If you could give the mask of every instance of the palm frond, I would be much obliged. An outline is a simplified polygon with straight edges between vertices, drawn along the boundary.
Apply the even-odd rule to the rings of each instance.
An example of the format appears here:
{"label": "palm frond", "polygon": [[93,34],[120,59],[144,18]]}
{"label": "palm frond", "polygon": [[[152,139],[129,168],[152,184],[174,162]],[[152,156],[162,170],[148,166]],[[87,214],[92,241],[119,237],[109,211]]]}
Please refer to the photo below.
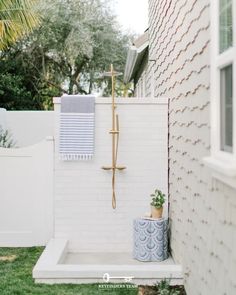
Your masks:
{"label": "palm frond", "polygon": [[2,0],[0,3],[0,50],[4,49],[14,42],[19,38],[33,30],[40,22],[40,17],[38,13],[34,10],[35,4],[38,1],[32,0]]}

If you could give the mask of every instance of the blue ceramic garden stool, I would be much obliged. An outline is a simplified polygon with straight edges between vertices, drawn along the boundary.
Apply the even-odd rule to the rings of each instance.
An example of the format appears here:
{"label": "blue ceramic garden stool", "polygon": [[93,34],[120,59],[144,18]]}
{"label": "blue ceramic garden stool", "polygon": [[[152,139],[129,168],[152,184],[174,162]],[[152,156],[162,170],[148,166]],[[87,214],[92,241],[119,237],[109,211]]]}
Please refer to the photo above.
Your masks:
{"label": "blue ceramic garden stool", "polygon": [[162,261],[168,258],[168,238],[167,234],[168,228],[168,219],[161,218],[156,220],[146,219],[139,218],[134,220],[133,225],[133,258],[142,261]]}

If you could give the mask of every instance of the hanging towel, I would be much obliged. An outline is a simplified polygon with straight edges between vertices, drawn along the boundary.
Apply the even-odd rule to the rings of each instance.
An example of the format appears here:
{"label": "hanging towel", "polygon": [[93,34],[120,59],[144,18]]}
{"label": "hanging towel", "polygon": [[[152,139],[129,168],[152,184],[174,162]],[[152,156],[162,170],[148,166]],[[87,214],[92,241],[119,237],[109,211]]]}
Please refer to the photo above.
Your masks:
{"label": "hanging towel", "polygon": [[88,160],[92,159],[94,152],[94,139],[95,97],[91,96],[70,95],[68,96],[63,96],[61,99],[60,128],[59,151],[61,160]]}

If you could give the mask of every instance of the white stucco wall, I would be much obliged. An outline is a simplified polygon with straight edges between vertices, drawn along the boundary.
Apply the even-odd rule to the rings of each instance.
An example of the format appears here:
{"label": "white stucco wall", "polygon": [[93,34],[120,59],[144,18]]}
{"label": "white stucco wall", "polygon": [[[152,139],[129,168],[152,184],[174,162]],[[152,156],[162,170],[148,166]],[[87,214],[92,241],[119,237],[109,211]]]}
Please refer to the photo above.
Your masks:
{"label": "white stucco wall", "polygon": [[[111,172],[102,170],[102,166],[111,164],[111,136],[108,132],[111,128],[111,100],[107,98],[96,98],[95,155],[92,161],[64,162],[59,160],[58,149],[59,121],[60,103],[55,103],[55,229],[55,238],[65,238],[69,240],[69,247],[70,251],[93,252],[132,252],[132,222],[134,218],[143,216],[145,212],[149,211],[150,195],[156,187],[167,193],[167,175],[168,171],[167,142],[167,100],[163,98],[157,99],[139,99],[129,98],[117,99],[117,111],[120,121],[120,140],[118,156],[118,164],[128,166],[125,171],[117,172],[116,192],[117,202],[117,209],[113,210],[111,204],[112,191],[111,186]],[[164,215],[167,216],[167,202]]]}

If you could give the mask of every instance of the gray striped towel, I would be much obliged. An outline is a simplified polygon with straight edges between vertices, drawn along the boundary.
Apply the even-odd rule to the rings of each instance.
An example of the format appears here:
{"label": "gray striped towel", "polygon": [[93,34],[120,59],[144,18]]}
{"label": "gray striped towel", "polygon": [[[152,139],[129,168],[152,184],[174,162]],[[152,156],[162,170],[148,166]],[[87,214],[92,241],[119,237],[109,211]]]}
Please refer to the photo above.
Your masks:
{"label": "gray striped towel", "polygon": [[92,159],[94,152],[94,140],[95,98],[94,96],[76,95],[70,95],[68,96],[63,96],[61,99],[60,128],[59,152],[61,160],[88,160]]}

